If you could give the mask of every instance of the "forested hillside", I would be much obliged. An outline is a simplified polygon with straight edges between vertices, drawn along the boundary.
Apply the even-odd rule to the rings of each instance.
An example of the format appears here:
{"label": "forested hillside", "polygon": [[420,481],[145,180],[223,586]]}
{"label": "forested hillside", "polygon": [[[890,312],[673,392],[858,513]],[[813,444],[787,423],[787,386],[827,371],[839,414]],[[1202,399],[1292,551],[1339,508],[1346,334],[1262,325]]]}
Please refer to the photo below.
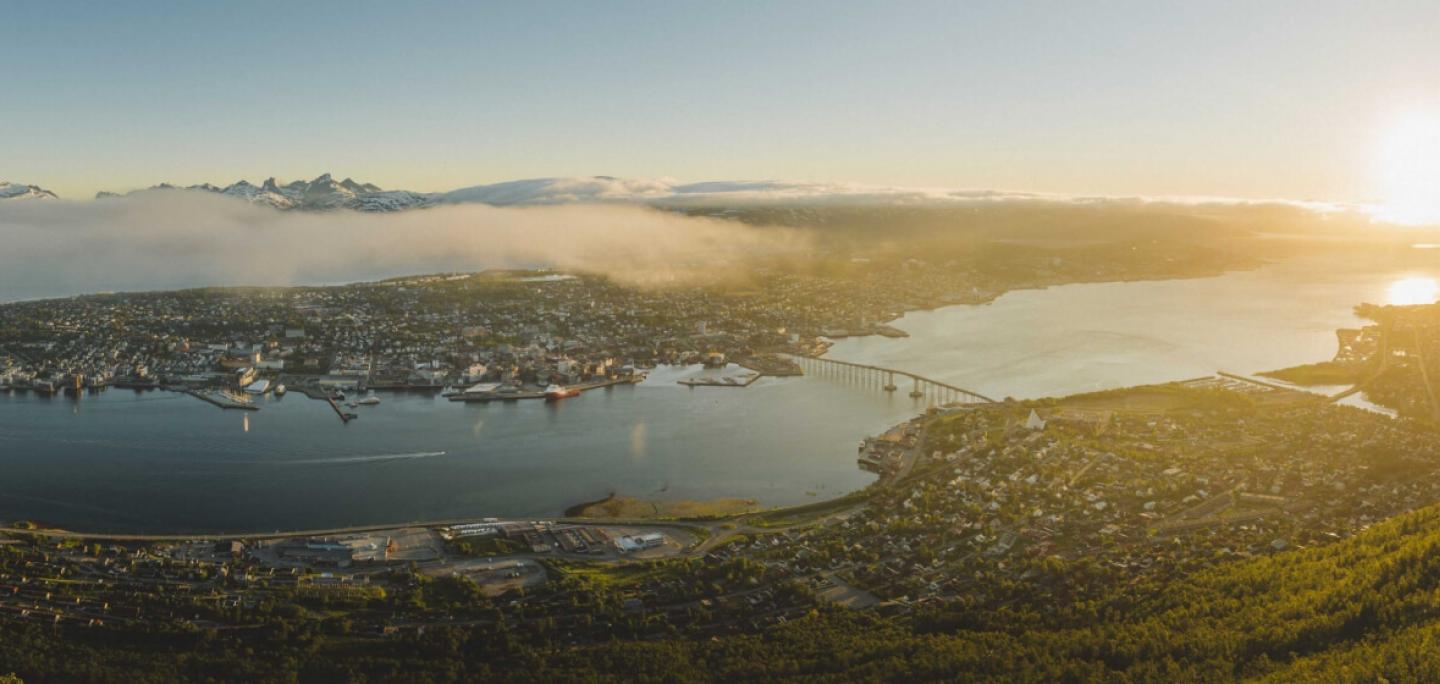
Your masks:
{"label": "forested hillside", "polygon": [[960,610],[894,619],[827,608],[768,632],[700,641],[670,639],[573,648],[530,642],[521,631],[501,640],[475,638],[463,627],[429,630],[425,635],[378,642],[329,637],[320,625],[304,623],[264,634],[197,633],[185,640],[91,630],[83,633],[6,626],[0,638],[0,671],[14,670],[26,681],[408,681],[905,681],[928,680],[1129,681],[1212,681],[1233,679],[1359,681],[1440,681],[1440,659],[1433,657],[1440,613],[1440,509],[1434,507],[1387,521],[1347,541],[1217,567],[1162,584],[1113,588],[1106,599],[1055,608],[1054,612],[972,615]]}

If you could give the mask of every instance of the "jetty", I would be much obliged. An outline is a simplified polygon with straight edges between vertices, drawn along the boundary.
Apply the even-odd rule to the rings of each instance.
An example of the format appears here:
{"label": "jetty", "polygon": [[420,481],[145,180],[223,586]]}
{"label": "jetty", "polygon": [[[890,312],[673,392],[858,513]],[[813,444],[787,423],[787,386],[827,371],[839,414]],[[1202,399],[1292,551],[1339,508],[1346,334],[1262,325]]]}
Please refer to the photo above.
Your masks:
{"label": "jetty", "polygon": [[[461,392],[447,396],[450,401],[486,403],[496,401],[512,401],[538,399],[544,399],[546,395],[543,389],[530,390],[519,389],[515,391]],[[623,384],[633,384],[638,382],[638,378],[624,377],[618,377],[568,385],[567,387],[581,392]]]}
{"label": "jetty", "polygon": [[242,402],[216,392],[203,392],[189,388],[177,390],[223,409],[258,411],[260,407],[248,402]]}
{"label": "jetty", "polygon": [[735,387],[740,388],[747,387],[759,379],[763,375],[758,372],[752,372],[738,376],[706,376],[681,379],[676,383],[689,387]]}
{"label": "jetty", "polygon": [[342,423],[347,423],[351,420],[357,418],[357,414],[350,413],[343,411],[338,402],[333,397],[325,396],[324,399],[336,413],[342,421]]}

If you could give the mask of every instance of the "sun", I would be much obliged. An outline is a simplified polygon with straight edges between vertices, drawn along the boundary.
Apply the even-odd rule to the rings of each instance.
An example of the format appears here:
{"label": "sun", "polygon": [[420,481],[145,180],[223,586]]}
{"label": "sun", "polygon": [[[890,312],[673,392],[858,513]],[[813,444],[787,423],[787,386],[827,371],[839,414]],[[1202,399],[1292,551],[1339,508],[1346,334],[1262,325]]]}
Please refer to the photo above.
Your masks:
{"label": "sun", "polygon": [[1421,305],[1435,303],[1440,296],[1440,285],[1436,279],[1428,277],[1408,277],[1393,282],[1389,287],[1387,293],[1387,303],[1394,305]]}
{"label": "sun", "polygon": [[1440,223],[1440,116],[1415,113],[1400,118],[1391,125],[1380,143],[1377,158],[1377,183],[1382,203],[1374,215],[1381,220],[1410,225]]}

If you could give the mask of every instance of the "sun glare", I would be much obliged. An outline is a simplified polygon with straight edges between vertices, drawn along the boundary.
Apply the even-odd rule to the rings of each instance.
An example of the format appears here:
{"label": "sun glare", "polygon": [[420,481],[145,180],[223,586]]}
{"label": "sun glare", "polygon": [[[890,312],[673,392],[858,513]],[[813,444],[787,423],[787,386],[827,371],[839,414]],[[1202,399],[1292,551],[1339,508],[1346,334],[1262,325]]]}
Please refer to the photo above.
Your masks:
{"label": "sun glare", "polygon": [[1417,224],[1440,223],[1440,116],[1413,114],[1394,124],[1381,142],[1378,158],[1378,183],[1382,204],[1376,213],[1377,218],[1392,222],[1413,225]]}
{"label": "sun glare", "polygon": [[1435,278],[1427,277],[1408,277],[1396,281],[1389,286],[1387,294],[1387,302],[1392,305],[1419,305],[1435,303],[1440,297],[1440,285]]}

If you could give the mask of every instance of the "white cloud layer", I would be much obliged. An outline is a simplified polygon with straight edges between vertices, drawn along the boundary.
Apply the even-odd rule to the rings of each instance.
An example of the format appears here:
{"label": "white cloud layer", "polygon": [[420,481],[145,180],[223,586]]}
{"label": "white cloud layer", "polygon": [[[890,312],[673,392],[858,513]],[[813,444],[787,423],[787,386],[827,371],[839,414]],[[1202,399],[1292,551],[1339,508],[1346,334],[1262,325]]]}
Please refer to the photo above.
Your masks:
{"label": "white cloud layer", "polygon": [[712,269],[749,256],[804,248],[804,238],[794,231],[756,228],[729,221],[689,217],[636,205],[509,207],[459,205],[388,214],[341,212],[281,212],[225,197],[195,192],[158,192],[102,201],[0,202],[0,301],[104,291],[124,291],[214,285],[271,285],[339,283],[421,273],[541,266],[606,273],[630,282],[662,281]]}
{"label": "white cloud layer", "polygon": [[630,179],[605,176],[526,179],[474,186],[435,195],[436,201],[452,203],[482,203],[500,206],[584,203],[644,203],[664,206],[861,205],[938,205],[1008,201],[1082,203],[1148,203],[1190,205],[1211,204],[1280,204],[1322,211],[1337,211],[1346,207],[1325,203],[1275,199],[1249,199],[1201,196],[1150,197],[1138,196],[1090,196],[987,190],[977,190],[769,180],[714,181],[683,183],[667,179]]}

